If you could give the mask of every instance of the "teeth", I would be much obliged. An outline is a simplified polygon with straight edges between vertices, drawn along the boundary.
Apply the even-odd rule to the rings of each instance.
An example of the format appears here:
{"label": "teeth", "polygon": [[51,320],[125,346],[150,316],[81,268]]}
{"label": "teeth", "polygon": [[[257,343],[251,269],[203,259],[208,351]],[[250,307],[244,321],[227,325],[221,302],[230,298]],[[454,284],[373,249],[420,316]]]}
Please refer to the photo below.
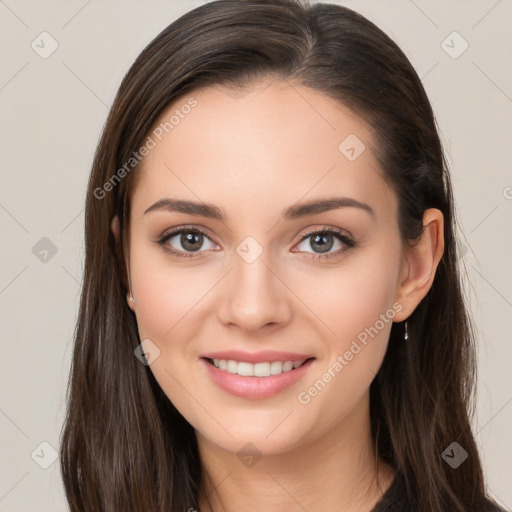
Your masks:
{"label": "teeth", "polygon": [[293,362],[291,361],[286,361],[283,365],[283,372],[289,371],[293,369]]}
{"label": "teeth", "polygon": [[267,377],[273,375],[277,375],[286,372],[288,372],[301,366],[306,360],[288,361],[278,361],[257,363],[241,362],[231,360],[213,359],[213,364],[218,368],[233,374],[237,374],[243,376]]}
{"label": "teeth", "polygon": [[270,374],[272,375],[276,375],[282,373],[283,367],[283,363],[280,361],[275,361],[271,363],[270,364]]}

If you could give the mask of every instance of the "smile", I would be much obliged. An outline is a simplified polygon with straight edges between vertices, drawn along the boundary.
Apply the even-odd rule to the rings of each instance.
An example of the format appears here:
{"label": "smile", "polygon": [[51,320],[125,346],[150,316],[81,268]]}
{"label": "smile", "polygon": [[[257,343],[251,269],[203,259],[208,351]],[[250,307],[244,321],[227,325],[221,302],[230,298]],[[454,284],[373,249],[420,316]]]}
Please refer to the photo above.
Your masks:
{"label": "smile", "polygon": [[233,360],[219,359],[213,358],[215,359],[208,359],[209,362],[219,369],[232,374],[236,374],[242,376],[267,377],[274,375],[278,375],[282,373],[289,372],[302,366],[308,359],[293,361],[279,361],[252,363],[248,362],[241,362]]}
{"label": "smile", "polygon": [[[232,395],[246,399],[261,399],[268,398],[294,386],[317,362],[315,357],[281,361],[265,361],[262,353],[259,361],[254,363],[232,359],[221,359],[202,356],[199,360],[201,366],[210,380],[215,386]],[[274,356],[266,356],[272,360]]]}

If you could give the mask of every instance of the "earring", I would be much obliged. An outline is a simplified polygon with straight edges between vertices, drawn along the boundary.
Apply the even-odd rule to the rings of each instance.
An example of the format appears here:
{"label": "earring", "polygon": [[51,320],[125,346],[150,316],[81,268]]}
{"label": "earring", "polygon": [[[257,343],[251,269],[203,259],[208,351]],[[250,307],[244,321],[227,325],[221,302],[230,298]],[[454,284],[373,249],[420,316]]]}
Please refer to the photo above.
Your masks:
{"label": "earring", "polygon": [[132,294],[130,291],[130,297],[129,299],[134,306],[135,304],[135,299],[134,299]]}
{"label": "earring", "polygon": [[407,341],[409,336],[408,334],[407,319],[405,322],[405,329],[404,336],[404,340]]}

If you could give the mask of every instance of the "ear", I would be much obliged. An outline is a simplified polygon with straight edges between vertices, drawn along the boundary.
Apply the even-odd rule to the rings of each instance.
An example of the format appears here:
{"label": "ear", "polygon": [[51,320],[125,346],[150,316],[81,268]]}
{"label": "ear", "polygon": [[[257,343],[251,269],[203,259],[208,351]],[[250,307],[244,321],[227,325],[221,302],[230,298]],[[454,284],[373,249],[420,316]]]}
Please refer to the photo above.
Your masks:
{"label": "ear", "polygon": [[395,300],[403,306],[402,311],[395,316],[395,321],[399,322],[408,318],[431,288],[439,262],[444,252],[444,217],[440,210],[432,208],[425,210],[423,217],[423,233],[419,242],[415,247],[407,247],[404,253]]}
{"label": "ear", "polygon": [[117,243],[119,243],[120,239],[119,232],[119,219],[117,214],[112,220],[111,225],[111,229],[113,233]]}
{"label": "ear", "polygon": [[[118,264],[121,265],[122,271],[122,278],[124,286],[128,290],[126,295],[126,299],[129,307],[135,312],[134,306],[130,299],[130,295],[129,286],[128,286],[126,273],[124,271],[125,266],[124,258],[120,259],[118,253]],[[116,241],[117,246],[119,251],[123,251],[120,244],[120,233],[119,219],[117,214],[112,220],[111,225],[111,229]]]}

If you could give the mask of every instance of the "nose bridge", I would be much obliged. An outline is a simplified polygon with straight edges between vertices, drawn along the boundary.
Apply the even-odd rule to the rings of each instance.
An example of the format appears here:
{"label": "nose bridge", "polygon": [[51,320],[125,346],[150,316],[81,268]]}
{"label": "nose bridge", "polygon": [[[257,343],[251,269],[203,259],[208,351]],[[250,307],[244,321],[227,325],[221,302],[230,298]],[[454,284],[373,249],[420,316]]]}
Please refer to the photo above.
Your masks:
{"label": "nose bridge", "polygon": [[288,318],[290,311],[288,302],[289,298],[286,287],[275,274],[272,268],[270,250],[263,248],[253,237],[249,237],[240,243],[233,255],[233,269],[227,282],[227,288],[221,308],[221,320],[225,323],[234,323],[246,329],[256,329],[270,323],[275,324],[284,322]]}

